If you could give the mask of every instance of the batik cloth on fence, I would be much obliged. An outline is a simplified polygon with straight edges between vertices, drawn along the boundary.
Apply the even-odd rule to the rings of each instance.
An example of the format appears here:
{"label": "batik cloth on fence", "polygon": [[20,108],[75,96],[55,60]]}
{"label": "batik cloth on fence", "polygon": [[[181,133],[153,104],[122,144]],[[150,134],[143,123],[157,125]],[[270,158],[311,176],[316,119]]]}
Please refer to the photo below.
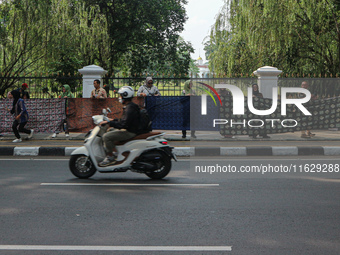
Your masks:
{"label": "batik cloth on fence", "polygon": [[[244,115],[233,115],[233,101],[231,96],[222,96],[223,107],[217,106],[210,97],[207,97],[207,115],[201,115],[202,104],[200,96],[187,96],[171,97],[163,96],[161,97],[147,97],[145,103],[146,107],[153,122],[152,129],[175,130],[220,130],[221,135],[249,135],[265,133],[282,133],[310,129],[317,129],[340,128],[340,97],[310,101],[303,105],[311,112],[312,116],[306,116],[296,107],[291,105],[287,105],[287,116],[281,116],[281,102],[278,100],[277,110],[268,116],[260,116],[252,114],[246,106]],[[98,114],[102,114],[102,109],[109,107],[113,111],[107,115],[111,118],[120,118],[122,111],[122,106],[117,99],[93,100],[95,99],[74,98],[76,99],[68,99],[68,106],[67,117],[69,120],[69,128],[71,132],[86,132],[94,126],[91,116]],[[33,129],[37,132],[54,132],[60,123],[65,117],[65,99],[28,99],[24,101],[30,117],[26,128]],[[5,133],[12,133],[12,125],[14,118],[5,108],[12,108],[12,100],[4,99],[0,101],[0,132]],[[260,110],[266,110],[271,108],[273,100],[269,99],[255,98],[253,101],[254,108]],[[281,122],[292,118],[298,124],[294,127],[284,127]],[[223,119],[229,122],[226,124],[213,126],[214,119]],[[134,98],[134,102],[138,103],[140,106],[144,106],[144,98]],[[285,126],[293,126],[294,122],[284,121]],[[231,126],[231,119],[235,123],[244,123]],[[253,127],[258,126],[264,123],[263,127]],[[247,98],[245,98],[245,106],[247,105]]]}
{"label": "batik cloth on fence", "polygon": [[[108,117],[112,119],[119,119],[123,112],[123,106],[119,102],[117,98],[96,99],[84,98],[74,98],[72,99],[68,99],[68,106],[67,115],[69,126],[69,131],[74,132],[87,132],[94,127],[92,116],[97,115],[102,115],[102,110],[109,108],[112,113],[108,113]],[[143,98],[134,98],[133,101],[141,107],[145,104]]]}
{"label": "batik cloth on fence", "polygon": [[[65,99],[25,99],[25,104],[29,115],[29,119],[27,124],[25,127],[28,129],[34,129],[35,132],[41,132],[41,133],[54,131],[60,123],[65,117]],[[12,107],[13,100],[9,99],[0,100],[0,132],[5,133],[12,133],[12,124],[14,120],[14,116],[7,111],[6,108],[11,109]]]}
{"label": "batik cloth on fence", "polygon": [[[284,133],[305,130],[336,128],[340,128],[340,97],[316,100],[312,100],[302,105],[313,115],[304,115],[304,113],[294,105],[287,105],[287,114],[282,117],[281,110],[281,102],[279,99],[276,111],[269,115],[262,116],[260,115],[255,115],[248,110],[248,107],[245,107],[245,115],[233,115],[233,100],[231,96],[227,96],[222,98],[223,107],[220,108],[220,114],[219,119],[227,121],[229,123],[219,125],[221,135],[245,135],[279,133]],[[254,98],[253,101],[254,108],[260,110],[267,110],[271,108],[272,104],[272,99]],[[244,105],[247,106],[247,98],[244,98]],[[232,123],[242,123],[233,125]]]}

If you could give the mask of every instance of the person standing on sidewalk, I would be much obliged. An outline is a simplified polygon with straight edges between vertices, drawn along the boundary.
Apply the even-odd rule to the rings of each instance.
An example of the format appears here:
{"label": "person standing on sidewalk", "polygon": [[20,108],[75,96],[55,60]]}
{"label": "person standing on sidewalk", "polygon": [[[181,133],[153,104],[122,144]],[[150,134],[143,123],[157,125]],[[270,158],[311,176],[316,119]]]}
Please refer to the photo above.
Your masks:
{"label": "person standing on sidewalk", "polygon": [[91,91],[91,98],[96,99],[103,99],[107,98],[107,95],[106,90],[100,87],[100,80],[96,79],[97,80],[94,80],[93,84],[95,88],[95,89]]}
{"label": "person standing on sidewalk", "polygon": [[143,97],[152,96],[161,96],[161,94],[156,86],[153,85],[153,81],[152,77],[147,77],[144,85],[140,86],[140,87],[137,92],[137,96]]}
{"label": "person standing on sidewalk", "polygon": [[[34,130],[33,129],[29,130],[25,128],[26,123],[27,124],[29,117],[25,104],[23,99],[20,98],[20,92],[16,90],[12,91],[8,93],[8,98],[13,98],[13,106],[11,110],[7,109],[10,113],[14,115],[15,119],[13,122],[12,128],[16,138],[16,139],[12,141],[15,143],[22,142],[21,136],[20,136],[19,132],[20,132],[28,134],[29,139],[33,137]],[[19,125],[19,130],[18,128]]]}
{"label": "person standing on sidewalk", "polygon": [[[301,130],[301,138],[311,138],[315,136],[316,135],[312,133],[311,130]],[[301,87],[308,90],[309,86],[309,84],[305,81],[304,80],[301,84]],[[304,98],[306,95],[302,93],[298,94],[299,98]],[[317,96],[312,94],[311,97],[312,101],[313,100],[317,99]]]}
{"label": "person standing on sidewalk", "polygon": [[[58,97],[60,98],[64,98],[65,100],[65,114],[67,115],[67,111],[68,103],[67,99],[70,98],[74,98],[74,96],[69,85],[68,84],[64,84],[62,90],[62,94]],[[69,138],[68,122],[67,116],[66,115],[65,119],[62,119],[60,123],[57,128],[58,128],[51,137],[54,138],[60,133],[60,131],[64,129],[64,122],[65,124],[65,136]]]}

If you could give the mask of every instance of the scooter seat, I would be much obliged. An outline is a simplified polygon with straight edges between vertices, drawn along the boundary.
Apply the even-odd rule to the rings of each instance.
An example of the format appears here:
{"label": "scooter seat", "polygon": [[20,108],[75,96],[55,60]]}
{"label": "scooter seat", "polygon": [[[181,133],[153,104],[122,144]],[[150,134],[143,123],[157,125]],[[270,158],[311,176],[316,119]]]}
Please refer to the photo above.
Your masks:
{"label": "scooter seat", "polygon": [[134,140],[147,139],[149,137],[162,134],[161,132],[148,132],[150,133],[146,133],[138,135],[130,139],[126,140],[124,140],[116,142],[116,145],[122,145],[130,141]]}

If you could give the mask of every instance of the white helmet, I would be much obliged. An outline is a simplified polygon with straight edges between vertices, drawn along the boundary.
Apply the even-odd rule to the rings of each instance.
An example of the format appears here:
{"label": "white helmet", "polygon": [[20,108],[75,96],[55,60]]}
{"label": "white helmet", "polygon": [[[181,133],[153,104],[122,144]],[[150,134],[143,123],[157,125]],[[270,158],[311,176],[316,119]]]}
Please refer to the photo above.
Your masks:
{"label": "white helmet", "polygon": [[134,94],[134,92],[133,88],[132,88],[129,86],[125,86],[121,87],[118,91],[118,95],[119,93],[123,99],[133,98]]}

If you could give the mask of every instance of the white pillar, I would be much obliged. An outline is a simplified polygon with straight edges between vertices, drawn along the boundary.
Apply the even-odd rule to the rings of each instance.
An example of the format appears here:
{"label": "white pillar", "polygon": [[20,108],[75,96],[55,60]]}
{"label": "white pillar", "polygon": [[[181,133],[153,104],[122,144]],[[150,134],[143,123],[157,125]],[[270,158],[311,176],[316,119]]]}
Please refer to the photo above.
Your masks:
{"label": "white pillar", "polygon": [[254,75],[258,76],[258,84],[259,90],[263,95],[264,98],[271,98],[272,100],[272,88],[278,86],[278,76],[283,72],[275,67],[267,66],[263,66],[265,67],[258,68],[255,72],[254,70]]}
{"label": "white pillar", "polygon": [[96,78],[97,79],[101,81],[101,88],[103,84],[103,83],[101,79],[103,75],[104,75],[108,72],[107,71],[100,67],[96,65],[88,65],[90,66],[86,66],[81,69],[77,70],[83,75],[83,98],[90,98],[91,94],[91,91],[94,89],[93,82]]}

